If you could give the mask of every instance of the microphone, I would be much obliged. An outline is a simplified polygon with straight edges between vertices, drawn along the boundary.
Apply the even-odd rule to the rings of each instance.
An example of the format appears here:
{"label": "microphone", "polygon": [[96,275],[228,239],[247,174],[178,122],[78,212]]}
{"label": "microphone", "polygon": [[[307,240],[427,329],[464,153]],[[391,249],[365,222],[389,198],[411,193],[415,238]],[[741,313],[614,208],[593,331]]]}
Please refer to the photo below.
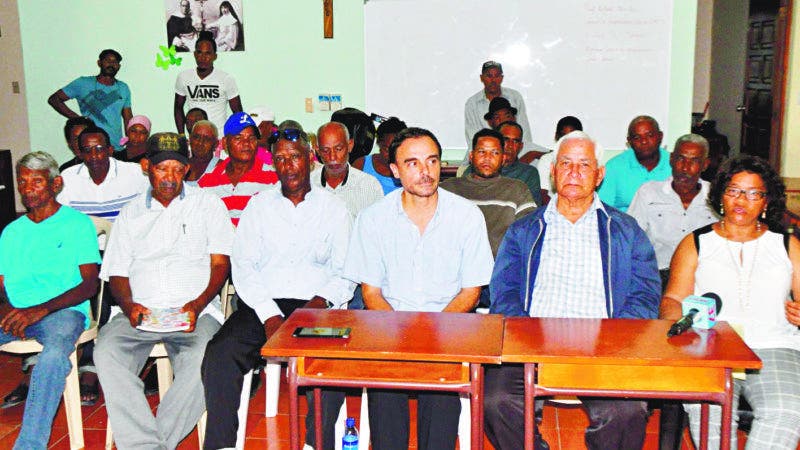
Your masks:
{"label": "microphone", "polygon": [[710,329],[716,324],[716,316],[721,309],[722,305],[721,299],[716,293],[709,292],[699,296],[693,295],[686,297],[682,303],[682,309],[683,317],[673,324],[667,333],[667,337],[671,337],[682,333],[692,327],[703,329]]}

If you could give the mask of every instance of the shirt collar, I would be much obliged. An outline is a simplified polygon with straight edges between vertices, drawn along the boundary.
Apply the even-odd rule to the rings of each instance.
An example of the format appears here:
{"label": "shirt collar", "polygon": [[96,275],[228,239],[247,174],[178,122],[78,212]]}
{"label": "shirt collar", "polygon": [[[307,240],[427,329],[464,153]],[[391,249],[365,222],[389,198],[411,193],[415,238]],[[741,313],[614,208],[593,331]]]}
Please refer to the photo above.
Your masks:
{"label": "shirt collar", "polygon": [[[321,171],[321,176],[320,174],[321,180],[321,184],[322,188],[327,186],[327,182],[325,176],[325,167],[323,164]],[[349,162],[347,165],[348,167],[347,171],[343,180],[339,185],[339,186],[343,186],[347,183],[350,172],[350,167]]]}
{"label": "shirt collar", "polygon": [[[117,160],[113,157],[109,157],[109,167],[108,172],[105,179],[112,179],[116,177],[118,172]],[[91,176],[89,170],[83,162],[78,166],[77,174],[85,178],[90,178]]]}
{"label": "shirt collar", "polygon": [[[628,147],[629,152],[629,156],[628,160],[629,166],[632,170],[646,171],[645,167],[641,165],[636,157],[635,152],[631,147]],[[662,146],[663,147],[659,147],[659,160],[657,164],[653,169],[654,171],[662,166],[666,162],[667,166],[669,163],[669,154],[666,150],[666,148]]]}
{"label": "shirt collar", "polygon": [[[558,194],[555,194],[547,205],[543,216],[546,223],[552,223],[558,216],[566,220],[566,219],[557,209]],[[607,214],[602,202],[596,192],[593,195],[593,200],[590,206],[584,214],[575,222],[576,224],[586,218],[589,213],[596,213],[597,210],[600,210]]]}
{"label": "shirt collar", "polygon": [[[147,209],[152,209],[152,199],[153,201],[152,192],[152,185],[148,187],[145,198],[145,205]],[[180,192],[178,199],[183,200],[186,195],[186,186],[185,182],[182,186],[181,194]],[[160,203],[157,204],[161,205]]]}

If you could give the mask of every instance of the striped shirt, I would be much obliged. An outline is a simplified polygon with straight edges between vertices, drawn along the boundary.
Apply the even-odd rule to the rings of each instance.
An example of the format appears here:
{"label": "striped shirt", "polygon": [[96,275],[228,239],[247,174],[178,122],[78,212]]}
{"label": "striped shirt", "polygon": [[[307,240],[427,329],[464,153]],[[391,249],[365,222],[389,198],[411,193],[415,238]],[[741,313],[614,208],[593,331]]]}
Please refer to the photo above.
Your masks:
{"label": "striped shirt", "polygon": [[61,174],[64,186],[62,190],[57,197],[57,202],[71,207],[85,214],[108,219],[113,222],[119,213],[122,207],[149,187],[148,179],[144,176],[140,164],[123,162],[109,158],[109,170],[103,182],[98,185],[93,181],[85,164],[72,166],[64,170]]}
{"label": "striped shirt", "polygon": [[380,184],[376,178],[356,168],[350,166],[344,180],[334,188],[327,184],[324,178],[324,165],[320,165],[318,168],[313,170],[310,176],[312,189],[323,189],[333,194],[344,202],[351,216],[351,220],[355,220],[361,210],[371,205],[384,197],[383,190]]}
{"label": "striped shirt", "polygon": [[595,193],[594,201],[585,214],[573,224],[557,210],[557,196],[548,204],[543,216],[546,226],[542,247],[539,267],[534,284],[530,311],[532,317],[599,318],[607,317],[597,213],[598,208],[604,207]]}
{"label": "striped shirt", "polygon": [[532,212],[537,207],[526,185],[520,180],[500,176],[488,179],[480,179],[469,175],[464,177],[447,179],[441,183],[440,187],[470,200],[480,209],[483,214],[493,255],[496,256],[500,244],[509,226],[516,220]]}
{"label": "striped shirt", "polygon": [[242,213],[251,197],[277,183],[278,177],[272,166],[256,160],[250,170],[243,175],[236,184],[232,184],[225,170],[230,162],[229,158],[219,162],[212,171],[205,174],[198,180],[198,185],[222,199],[229,213],[233,225],[237,226]]}

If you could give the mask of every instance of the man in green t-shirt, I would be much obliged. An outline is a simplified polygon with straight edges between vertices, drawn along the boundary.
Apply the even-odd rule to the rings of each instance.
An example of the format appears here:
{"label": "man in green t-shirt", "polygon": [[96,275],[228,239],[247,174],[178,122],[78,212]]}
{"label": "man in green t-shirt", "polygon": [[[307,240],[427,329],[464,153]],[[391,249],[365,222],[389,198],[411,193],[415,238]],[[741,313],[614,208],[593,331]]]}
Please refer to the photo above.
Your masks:
{"label": "man in green t-shirt", "polygon": [[28,212],[7,226],[0,238],[0,344],[23,338],[35,339],[43,345],[43,349],[33,370],[21,428],[14,448],[46,448],[49,440],[52,422],[65,386],[65,379],[72,367],[68,356],[74,351],[76,341],[89,322],[89,303],[87,299],[96,293],[98,285],[98,266],[100,259],[95,229],[88,216],[58,203],[55,198],[62,186],[57,163],[48,153],[32,152],[21,158],[16,167],[17,185],[22,201]]}

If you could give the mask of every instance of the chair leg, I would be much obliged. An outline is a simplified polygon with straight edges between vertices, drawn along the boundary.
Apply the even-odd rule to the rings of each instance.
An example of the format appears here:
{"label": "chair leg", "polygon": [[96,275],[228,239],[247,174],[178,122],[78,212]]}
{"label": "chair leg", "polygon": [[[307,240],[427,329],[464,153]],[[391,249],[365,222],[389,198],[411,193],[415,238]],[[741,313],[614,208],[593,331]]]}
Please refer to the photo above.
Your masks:
{"label": "chair leg", "polygon": [[362,392],[360,413],[359,434],[359,438],[360,442],[364,442],[364,448],[369,448],[370,438],[369,415],[368,400],[367,393],[367,389],[363,387]]}
{"label": "chair leg", "polygon": [[106,450],[110,450],[113,449],[114,445],[113,440],[113,435],[111,426],[110,421],[107,421],[105,448]]}
{"label": "chair leg", "polygon": [[462,394],[460,398],[461,406],[461,410],[459,418],[458,431],[459,448],[462,450],[471,449],[471,415],[470,396]]}
{"label": "chair leg", "polygon": [[237,436],[235,447],[238,450],[244,449],[246,426],[249,407],[250,393],[254,371],[250,370],[244,377],[240,399],[240,406],[237,413],[239,426],[238,425]]}
{"label": "chair leg", "polygon": [[156,360],[159,394],[159,401],[163,400],[164,396],[171,385],[173,380],[173,373],[171,364],[168,357],[158,357]]}
{"label": "chair leg", "polygon": [[338,415],[334,425],[334,450],[341,450],[342,446],[342,438],[344,437],[345,425],[345,421],[347,417],[347,401],[345,397],[345,400],[342,404]]}
{"label": "chair leg", "polygon": [[207,413],[208,412],[204,411],[199,419],[196,427],[197,431],[199,444],[199,448],[202,449],[204,444],[206,428],[207,417]]}
{"label": "chair leg", "polygon": [[265,413],[266,417],[274,417],[277,415],[278,405],[279,387],[281,375],[281,363],[275,360],[268,359],[265,370],[266,397],[265,400]]}
{"label": "chair leg", "polygon": [[63,396],[67,421],[68,431],[71,449],[80,449],[84,448],[84,441],[82,419],[81,405],[79,383],[77,371],[77,360],[76,353],[74,350],[69,357],[72,368],[67,376]]}

